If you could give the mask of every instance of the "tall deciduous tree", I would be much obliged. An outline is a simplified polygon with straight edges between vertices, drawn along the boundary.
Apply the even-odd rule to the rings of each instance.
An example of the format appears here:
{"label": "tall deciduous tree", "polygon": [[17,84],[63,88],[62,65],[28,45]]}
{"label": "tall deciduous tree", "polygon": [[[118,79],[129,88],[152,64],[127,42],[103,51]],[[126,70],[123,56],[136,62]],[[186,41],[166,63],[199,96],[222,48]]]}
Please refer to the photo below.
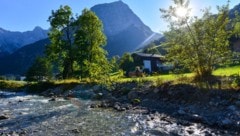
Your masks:
{"label": "tall deciduous tree", "polygon": [[47,48],[46,52],[49,59],[51,59],[54,64],[57,64],[62,75],[64,79],[72,77],[89,77],[92,79],[97,79],[102,78],[108,74],[111,68],[106,57],[107,53],[103,48],[106,43],[106,38],[103,32],[103,27],[102,23],[95,13],[87,9],[82,10],[82,15],[76,17],[76,19],[73,17],[71,9],[69,6],[62,6],[57,10],[52,12],[52,15],[48,18],[51,25],[51,30],[49,36],[51,43]]}
{"label": "tall deciduous tree", "polygon": [[83,77],[87,76],[93,79],[98,79],[102,77],[107,74],[110,70],[110,67],[106,56],[107,54],[106,50],[102,49],[106,44],[106,38],[103,32],[103,26],[101,21],[95,14],[95,13],[87,9],[84,9],[81,16],[77,19],[76,23],[80,26],[78,30],[76,32],[75,44],[77,45],[78,51],[78,57],[77,59],[80,66],[80,72]]}
{"label": "tall deciduous tree", "polygon": [[[208,9],[204,10],[204,16],[200,19],[191,17],[189,13],[190,12],[189,5],[189,0],[174,0],[174,5],[169,7],[169,9],[159,9],[162,13],[162,17],[168,21],[170,25],[170,31],[165,33],[166,39],[166,44],[171,47],[169,51],[169,57],[174,61],[179,63],[186,67],[195,72],[200,79],[205,79],[211,75],[215,65],[225,61],[228,58],[230,50],[229,47],[229,40],[228,40],[232,33],[231,29],[229,29],[230,20],[228,16],[229,8],[228,10],[228,5],[220,7],[218,7],[218,13],[215,15],[211,14]],[[178,13],[180,8],[186,11],[185,15],[179,15]]]}
{"label": "tall deciduous tree", "polygon": [[52,15],[50,16],[48,21],[50,22],[51,28],[51,29],[49,33],[49,37],[51,41],[51,45],[47,46],[47,51],[46,51],[48,58],[52,60],[58,67],[64,79],[71,77],[74,71],[73,67],[74,63],[74,42],[73,44],[74,38],[74,29],[75,27],[73,25],[75,21],[72,14],[71,8],[68,6],[60,6],[59,10],[53,11],[52,10]]}

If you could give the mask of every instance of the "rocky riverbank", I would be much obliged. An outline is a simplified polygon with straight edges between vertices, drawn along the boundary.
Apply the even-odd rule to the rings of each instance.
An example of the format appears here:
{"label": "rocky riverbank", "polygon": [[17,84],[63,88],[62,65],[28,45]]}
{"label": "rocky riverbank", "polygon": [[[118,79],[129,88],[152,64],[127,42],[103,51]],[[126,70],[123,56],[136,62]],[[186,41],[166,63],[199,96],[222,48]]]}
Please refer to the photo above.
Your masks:
{"label": "rocky riverbank", "polygon": [[[59,101],[63,98],[71,101],[71,103],[77,107],[81,107],[81,103],[75,98],[80,98],[84,100],[92,100],[88,108],[94,109],[98,109],[102,108],[107,109],[113,109],[120,112],[135,114],[140,114],[146,117],[137,120],[138,123],[133,127],[131,131],[135,132],[135,130],[146,129],[152,133],[160,134],[159,128],[161,132],[168,131],[162,124],[165,124],[169,129],[174,126],[177,127],[184,127],[180,130],[185,131],[182,134],[193,135],[201,134],[202,135],[240,135],[240,91],[232,89],[230,90],[220,90],[216,89],[210,90],[202,90],[192,85],[186,84],[174,84],[170,82],[164,83],[159,86],[155,86],[149,82],[141,83],[132,82],[128,83],[116,84],[112,90],[105,89],[98,85],[93,86],[79,85],[75,85],[67,88],[66,85],[59,85],[37,93],[39,95],[45,96],[49,102]],[[7,120],[11,117],[5,114],[0,115],[0,120]],[[18,100],[18,103],[24,103],[25,100]],[[196,134],[195,130],[200,131]],[[156,132],[151,132],[155,130],[159,130]],[[182,132],[178,132],[179,135]]]}
{"label": "rocky riverbank", "polygon": [[[213,134],[220,135],[240,135],[240,90],[202,90],[194,86],[186,84],[173,84],[169,82],[156,87],[147,82],[140,85],[133,82],[131,83],[126,83],[118,84],[114,87],[115,89],[108,91],[97,85],[92,87],[84,87],[83,85],[79,85],[74,88],[67,91],[64,91],[62,86],[42,92],[41,95],[47,96],[51,96],[53,101],[57,99],[57,97],[63,97],[67,99],[70,99],[74,97],[85,99],[92,99],[93,101],[90,107],[93,108],[112,108],[118,111],[135,113],[146,114],[149,116],[146,122],[155,122],[160,120],[164,120],[168,123],[175,122],[184,126],[191,126],[193,124],[200,124],[208,128],[212,128],[215,132],[204,132],[204,134],[209,135]],[[190,127],[189,134],[193,133]],[[174,118],[174,121],[171,119]]]}

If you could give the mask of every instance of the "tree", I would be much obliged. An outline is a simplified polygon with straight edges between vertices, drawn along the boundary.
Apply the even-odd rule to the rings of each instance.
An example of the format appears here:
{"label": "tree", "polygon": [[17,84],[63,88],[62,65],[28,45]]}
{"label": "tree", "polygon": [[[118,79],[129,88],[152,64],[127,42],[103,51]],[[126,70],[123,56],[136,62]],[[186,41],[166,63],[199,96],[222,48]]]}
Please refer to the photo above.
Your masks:
{"label": "tree", "polygon": [[60,72],[61,72],[63,79],[64,79],[68,78],[72,76],[74,71],[74,62],[75,52],[74,54],[75,49],[74,42],[73,44],[74,38],[74,29],[75,29],[74,25],[73,25],[75,21],[72,14],[71,8],[68,6],[60,6],[59,10],[53,11],[52,10],[52,15],[48,18],[49,23],[50,21],[51,29],[49,33],[49,39],[51,40],[51,44],[47,46],[47,50],[46,51],[48,58],[58,66]]}
{"label": "tree", "polygon": [[62,6],[57,10],[52,12],[52,15],[48,18],[51,25],[51,30],[49,34],[49,37],[51,41],[51,44],[47,46],[47,50],[46,52],[48,57],[54,64],[58,66],[59,70],[62,75],[63,79],[74,77],[78,77],[83,78],[88,77],[92,79],[98,79],[102,78],[108,74],[111,68],[108,61],[106,56],[107,52],[103,48],[106,43],[106,38],[103,32],[103,27],[102,23],[95,13],[87,9],[82,10],[82,15],[76,16],[76,20],[72,15],[72,12],[70,6]]}
{"label": "tree", "polygon": [[26,80],[29,81],[39,81],[43,80],[50,79],[52,75],[51,72],[52,74],[52,67],[51,63],[45,58],[40,57],[36,58],[36,59],[33,64],[28,70],[26,74]]}
{"label": "tree", "polygon": [[112,72],[111,70],[112,73],[117,72],[119,72],[120,68],[119,70],[119,65],[120,57],[118,56],[113,56],[110,61],[111,68]]}
{"label": "tree", "polygon": [[[174,61],[186,67],[197,74],[195,75],[202,80],[207,78],[207,77],[211,76],[214,66],[225,61],[229,56],[229,40],[228,40],[232,33],[232,30],[228,28],[230,24],[229,13],[228,4],[224,6],[218,8],[218,14],[214,15],[210,13],[209,9],[204,10],[204,15],[200,20],[196,17],[193,18],[189,16],[190,9],[188,8],[189,4],[189,0],[174,0],[174,5],[170,6],[168,10],[160,9],[163,15],[161,16],[169,22],[170,31],[165,33],[166,40],[165,44],[170,47],[168,56]],[[176,12],[179,12],[179,9],[186,11],[184,15],[180,15]]]}
{"label": "tree", "polygon": [[124,53],[124,54],[120,60],[119,66],[122,70],[126,72],[126,74],[130,71],[134,70],[135,69],[134,60],[130,53]]}
{"label": "tree", "polygon": [[84,9],[81,16],[77,19],[76,23],[80,25],[79,30],[78,28],[76,32],[75,43],[76,45],[78,50],[77,55],[78,53],[77,61],[79,65],[80,70],[79,70],[82,77],[88,77],[94,79],[99,79],[108,74],[110,70],[109,62],[108,61],[106,55],[107,55],[107,51],[102,48],[106,45],[106,37],[103,32],[103,27],[102,23],[99,18],[95,15],[95,13],[87,9]]}

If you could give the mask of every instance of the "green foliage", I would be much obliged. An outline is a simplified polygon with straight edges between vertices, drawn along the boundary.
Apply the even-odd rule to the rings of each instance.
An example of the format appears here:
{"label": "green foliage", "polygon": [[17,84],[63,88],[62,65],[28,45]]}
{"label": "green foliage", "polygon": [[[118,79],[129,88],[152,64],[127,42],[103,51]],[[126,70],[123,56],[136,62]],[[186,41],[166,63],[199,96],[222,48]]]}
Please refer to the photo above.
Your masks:
{"label": "green foliage", "polygon": [[173,61],[179,65],[187,68],[196,73],[197,76],[203,78],[207,77],[211,75],[215,65],[226,62],[230,57],[229,40],[228,40],[232,33],[231,29],[228,28],[230,21],[228,15],[228,5],[226,6],[218,7],[218,14],[214,15],[210,13],[208,9],[205,10],[202,19],[195,18],[191,18],[187,12],[185,16],[180,16],[176,13],[179,8],[185,8],[189,11],[188,7],[189,3],[189,0],[174,0],[175,5],[168,8],[168,10],[161,9],[163,16],[170,24],[170,31],[165,33],[166,39],[166,45],[170,47],[168,57]]}
{"label": "green foliage", "polygon": [[103,27],[102,23],[95,13],[87,9],[82,10],[82,15],[76,17],[76,19],[73,17],[71,9],[69,6],[62,6],[57,10],[52,12],[52,15],[48,18],[51,25],[51,30],[49,34],[49,37],[51,41],[51,44],[47,46],[47,50],[46,52],[49,59],[57,66],[60,73],[63,79],[75,77],[85,78],[87,77],[91,79],[99,80],[102,78],[106,78],[111,68],[108,61],[106,57],[107,53],[103,48],[106,43],[106,38],[103,32]]}
{"label": "green foliage", "polygon": [[5,80],[5,77],[4,76],[0,76],[0,80]]}
{"label": "green foliage", "polygon": [[119,67],[124,71],[128,73],[130,71],[134,70],[135,68],[134,61],[130,53],[125,53],[120,60]]}
{"label": "green foliage", "polygon": [[120,67],[119,69],[119,62],[120,60],[119,56],[113,56],[110,61],[111,69],[112,70],[111,73],[114,73],[119,72]]}
{"label": "green foliage", "polygon": [[161,78],[160,77],[156,78],[153,82],[153,86],[157,87],[162,85],[164,82],[165,81]]}
{"label": "green foliage", "polygon": [[26,91],[30,93],[40,93],[45,91],[49,89],[55,88],[56,86],[57,85],[53,82],[38,82],[36,83],[29,83],[27,87],[27,90]]}
{"label": "green foliage", "polygon": [[91,79],[95,79],[100,80],[107,77],[110,70],[111,68],[108,61],[106,56],[107,52],[103,48],[106,44],[106,38],[103,32],[103,27],[102,23],[99,18],[95,15],[95,13],[87,9],[84,9],[81,16],[77,19],[76,23],[80,25],[80,27],[76,32],[75,43],[77,46],[78,51],[77,54],[81,57],[77,57],[77,61],[80,66],[80,72],[83,78],[84,77],[88,77]]}
{"label": "green foliage", "polygon": [[238,12],[236,10],[235,14],[235,18],[233,20],[233,25],[234,23],[233,28],[233,32],[234,36],[239,38],[240,36],[240,17]]}
{"label": "green foliage", "polygon": [[50,22],[51,28],[50,32],[49,33],[49,39],[51,40],[51,44],[47,46],[46,53],[49,59],[56,64],[64,79],[67,78],[72,77],[73,73],[74,55],[74,43],[73,45],[74,34],[73,32],[75,28],[73,24],[74,24],[74,20],[71,9],[69,6],[60,6],[59,10],[53,11],[52,10],[52,15],[50,16],[48,21]]}
{"label": "green foliage", "polygon": [[239,87],[240,87],[240,75],[239,74],[236,74],[232,75],[229,77],[233,79],[232,84],[232,86],[236,88]]}
{"label": "green foliage", "polygon": [[26,74],[26,80],[29,81],[37,81],[46,80],[50,79],[52,75],[51,76],[52,72],[52,67],[51,63],[46,59],[48,58],[44,58],[38,57],[40,58],[37,58],[33,64],[28,70]]}

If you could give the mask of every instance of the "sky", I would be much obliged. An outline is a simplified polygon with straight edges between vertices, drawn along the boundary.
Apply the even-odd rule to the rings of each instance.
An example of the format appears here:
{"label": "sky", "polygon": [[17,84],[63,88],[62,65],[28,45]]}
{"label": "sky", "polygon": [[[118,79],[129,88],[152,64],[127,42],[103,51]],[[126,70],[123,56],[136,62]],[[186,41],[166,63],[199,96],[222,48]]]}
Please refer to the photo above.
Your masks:
{"label": "sky", "polygon": [[[48,18],[51,14],[51,10],[56,10],[62,5],[68,5],[71,7],[74,14],[81,14],[81,11],[85,8],[90,8],[95,5],[104,3],[108,3],[113,2],[119,0],[0,0],[0,27],[6,30],[15,31],[21,31],[21,32],[30,30],[34,29],[35,26],[39,26],[47,30],[50,26],[48,21],[47,23]],[[166,9],[172,4],[172,0],[121,0],[127,4],[140,19],[155,32],[161,33],[167,30],[167,23],[161,18],[161,14],[159,10],[161,8]],[[190,0],[190,6],[192,9],[192,15],[196,16],[200,16],[201,14],[200,10],[207,7],[211,7],[211,11],[216,14],[216,6],[226,4],[226,0]],[[230,4],[230,8],[232,8],[239,3],[239,0],[231,0]]]}

